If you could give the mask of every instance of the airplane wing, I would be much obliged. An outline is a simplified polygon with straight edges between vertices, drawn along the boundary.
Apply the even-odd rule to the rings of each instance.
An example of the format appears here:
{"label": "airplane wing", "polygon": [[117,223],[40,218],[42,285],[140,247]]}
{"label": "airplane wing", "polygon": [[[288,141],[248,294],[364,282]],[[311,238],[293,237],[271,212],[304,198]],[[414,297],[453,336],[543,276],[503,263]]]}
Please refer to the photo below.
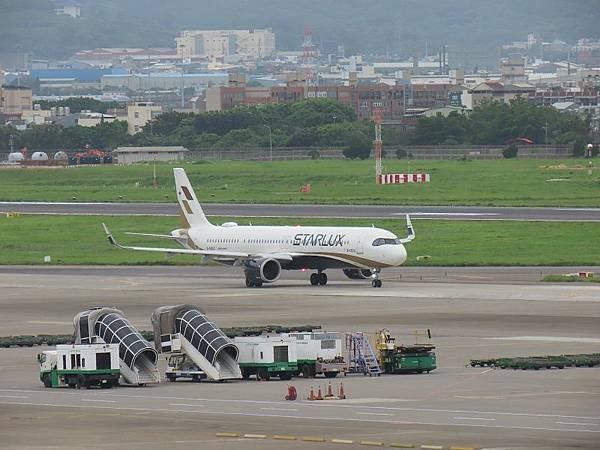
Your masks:
{"label": "airplane wing", "polygon": [[[282,262],[291,262],[293,259],[293,255],[285,253],[270,253],[252,254],[241,252],[222,251],[220,250],[215,251],[211,250],[176,248],[154,247],[129,246],[118,243],[104,222],[102,225],[110,244],[118,248],[139,251],[159,252],[169,254],[188,254],[206,256],[219,260],[234,260],[254,258],[271,258],[276,259]],[[130,232],[129,234],[154,237],[167,237],[175,239],[173,236],[147,233],[134,233]]]}
{"label": "airplane wing", "polygon": [[170,254],[188,254],[204,256],[212,256],[236,258],[247,258],[252,256],[246,253],[223,251],[214,251],[198,249],[171,248],[157,247],[150,247],[128,246],[119,244],[105,224],[103,223],[102,225],[110,244],[118,248],[139,251],[160,252]]}

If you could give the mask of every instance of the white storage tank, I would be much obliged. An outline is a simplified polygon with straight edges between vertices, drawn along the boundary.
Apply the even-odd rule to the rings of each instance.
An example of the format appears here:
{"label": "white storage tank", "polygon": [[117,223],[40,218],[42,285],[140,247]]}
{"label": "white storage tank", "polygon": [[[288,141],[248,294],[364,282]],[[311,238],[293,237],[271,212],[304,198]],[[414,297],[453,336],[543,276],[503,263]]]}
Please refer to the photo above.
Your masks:
{"label": "white storage tank", "polygon": [[68,160],[68,156],[66,152],[62,151],[59,151],[55,153],[53,159],[56,161],[66,161]]}
{"label": "white storage tank", "polygon": [[25,159],[23,154],[19,152],[12,152],[14,153],[10,153],[8,157],[8,162],[11,163],[18,163],[24,160]]}
{"label": "white storage tank", "polygon": [[48,160],[48,156],[45,152],[37,151],[39,152],[34,152],[31,157],[31,160],[34,161],[46,161]]}

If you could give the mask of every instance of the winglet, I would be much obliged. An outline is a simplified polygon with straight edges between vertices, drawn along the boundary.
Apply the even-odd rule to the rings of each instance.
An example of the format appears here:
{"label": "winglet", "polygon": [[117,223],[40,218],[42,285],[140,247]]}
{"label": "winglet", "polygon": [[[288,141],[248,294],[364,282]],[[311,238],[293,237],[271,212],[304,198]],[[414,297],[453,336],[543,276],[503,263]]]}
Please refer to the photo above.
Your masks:
{"label": "winglet", "polygon": [[410,242],[415,239],[416,235],[409,215],[407,213],[406,217],[407,227],[407,237],[399,240],[402,244]]}
{"label": "winglet", "polygon": [[102,223],[102,226],[110,244],[113,246],[117,247],[121,247],[120,246],[117,242],[108,228],[105,224],[106,223]]}

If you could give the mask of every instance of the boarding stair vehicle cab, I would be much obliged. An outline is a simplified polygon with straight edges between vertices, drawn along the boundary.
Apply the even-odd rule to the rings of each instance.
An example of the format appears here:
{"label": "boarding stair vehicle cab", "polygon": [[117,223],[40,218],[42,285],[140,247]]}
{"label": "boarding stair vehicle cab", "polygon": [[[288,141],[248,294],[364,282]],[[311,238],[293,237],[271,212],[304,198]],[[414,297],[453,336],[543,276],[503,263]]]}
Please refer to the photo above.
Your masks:
{"label": "boarding stair vehicle cab", "polygon": [[161,306],[153,312],[151,319],[154,332],[154,344],[157,351],[164,354],[184,354],[187,361],[204,374],[206,379],[214,381],[220,381],[243,378],[237,361],[238,357],[238,348],[200,309],[191,305]]}
{"label": "boarding stair vehicle cab", "polygon": [[342,334],[322,331],[314,331],[312,332],[306,332],[290,333],[289,336],[295,338],[297,355],[298,371],[305,378],[310,378],[322,374],[328,378],[334,378],[341,373],[345,374],[347,368],[347,364],[344,360],[342,347],[343,343]]}
{"label": "boarding stair vehicle cab", "polygon": [[173,382],[180,378],[188,378],[195,382],[201,381],[207,378],[206,374],[200,369],[186,353],[172,353],[168,356],[167,367],[165,371],[165,376],[169,381]]}
{"label": "boarding stair vehicle cab", "polygon": [[[429,372],[436,369],[436,356],[434,352],[435,347],[429,343],[423,343],[419,336],[424,333],[415,332],[415,344],[409,345],[398,345],[388,329],[382,329],[377,333],[376,348],[377,356],[381,367],[384,373],[389,374],[412,373],[418,373]],[[429,340],[431,338],[431,334],[429,330],[425,330]]]}
{"label": "boarding stair vehicle cab", "polygon": [[323,287],[328,281],[326,270],[342,270],[346,277],[355,280],[369,280],[374,288],[382,288],[381,269],[403,265],[407,258],[405,245],[416,237],[409,215],[406,216],[407,236],[401,239],[390,231],[378,227],[318,226],[267,226],[239,225],[233,221],[215,225],[208,220],[183,168],[174,168],[176,191],[183,227],[164,234],[131,232],[127,234],[150,237],[172,243],[150,247],[124,245],[119,243],[103,223],[103,228],[110,244],[116,248],[138,251],[159,252],[168,255],[184,254],[193,255],[221,264],[243,269],[246,288],[258,288],[264,284],[277,282],[284,270],[311,270],[310,285]]}
{"label": "boarding stair vehicle cab", "polygon": [[119,344],[62,344],[56,346],[56,350],[45,351],[37,355],[40,369],[40,379],[46,388],[65,386],[72,388],[88,388],[95,386],[102,388],[110,388],[117,385],[120,377],[119,360]]}
{"label": "boarding stair vehicle cab", "polygon": [[295,339],[285,334],[278,335],[263,334],[256,336],[249,336],[235,337],[233,341],[239,350],[239,357],[238,361],[240,366],[243,378],[248,379],[255,374],[257,380],[269,381],[271,377],[276,376],[281,380],[290,380],[294,374],[298,372],[297,355]]}
{"label": "boarding stair vehicle cab", "polygon": [[120,310],[107,307],[99,307],[81,312],[74,317],[75,344],[108,343],[118,344],[121,381],[126,384],[143,386],[160,382],[160,375],[157,367],[158,359],[158,354],[152,346],[128,320]]}
{"label": "boarding stair vehicle cab", "polygon": [[347,373],[361,373],[370,376],[379,376],[381,373],[381,369],[376,355],[367,336],[361,332],[351,332],[346,334],[346,349],[348,353],[348,368]]}

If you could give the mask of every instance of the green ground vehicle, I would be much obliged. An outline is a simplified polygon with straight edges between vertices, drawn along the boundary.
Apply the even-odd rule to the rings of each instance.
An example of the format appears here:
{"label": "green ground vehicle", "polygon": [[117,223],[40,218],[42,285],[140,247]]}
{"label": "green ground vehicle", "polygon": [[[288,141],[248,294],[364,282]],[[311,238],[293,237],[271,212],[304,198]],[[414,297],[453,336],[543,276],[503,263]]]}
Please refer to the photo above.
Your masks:
{"label": "green ground vehicle", "polygon": [[411,345],[396,345],[395,338],[391,337],[389,330],[383,329],[378,332],[376,346],[378,357],[382,372],[388,374],[413,373],[418,373],[429,372],[437,368],[436,356],[434,352],[435,346],[428,344],[419,343]]}
{"label": "green ground vehicle", "polygon": [[40,352],[37,357],[40,367],[40,379],[46,388],[65,386],[81,389],[96,386],[103,388],[109,388],[118,385],[120,375],[119,362],[119,344],[73,344],[71,345],[57,345],[56,350]]}
{"label": "green ground vehicle", "polygon": [[255,374],[257,380],[269,381],[272,376],[276,376],[281,380],[289,380],[298,370],[297,357],[295,339],[285,335],[271,335],[265,334],[260,336],[237,337],[233,339],[234,344],[238,347],[239,351],[238,362],[242,375],[242,379],[248,379]]}

